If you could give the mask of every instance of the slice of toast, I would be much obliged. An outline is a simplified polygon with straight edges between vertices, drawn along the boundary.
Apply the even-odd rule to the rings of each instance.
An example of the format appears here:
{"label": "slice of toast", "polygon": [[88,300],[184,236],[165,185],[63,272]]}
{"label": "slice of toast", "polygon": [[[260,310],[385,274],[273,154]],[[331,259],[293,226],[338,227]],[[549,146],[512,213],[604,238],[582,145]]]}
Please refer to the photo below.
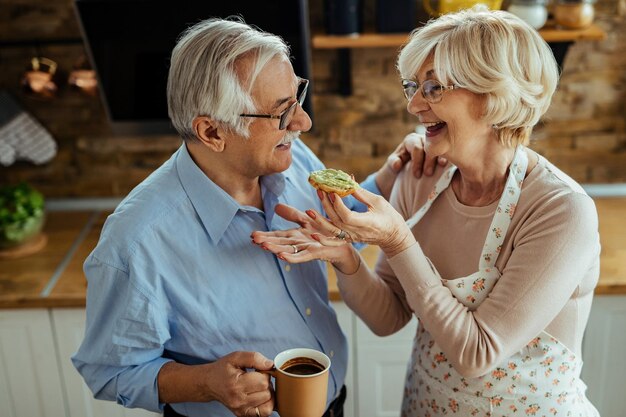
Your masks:
{"label": "slice of toast", "polygon": [[308,179],[309,183],[314,187],[328,193],[334,193],[341,197],[344,197],[351,194],[361,186],[354,180],[352,176],[340,170],[334,169],[325,169],[311,172]]}

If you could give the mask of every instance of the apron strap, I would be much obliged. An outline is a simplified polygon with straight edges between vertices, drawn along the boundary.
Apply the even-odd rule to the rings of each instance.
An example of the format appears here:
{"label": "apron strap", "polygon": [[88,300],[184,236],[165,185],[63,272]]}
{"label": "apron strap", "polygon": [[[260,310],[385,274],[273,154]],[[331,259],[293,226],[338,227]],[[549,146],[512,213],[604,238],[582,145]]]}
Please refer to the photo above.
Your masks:
{"label": "apron strap", "polygon": [[528,164],[528,158],[522,145],[519,145],[516,150],[513,161],[509,168],[509,173],[506,184],[490,226],[488,232],[479,262],[479,270],[488,269],[493,268],[500,253],[503,241],[509,227],[521,194],[522,186]]}
{"label": "apron strap", "polygon": [[429,195],[426,203],[410,218],[405,222],[411,230],[422,218],[429,209],[436,198],[448,187],[457,168],[455,165],[451,165],[444,173],[440,178]]}

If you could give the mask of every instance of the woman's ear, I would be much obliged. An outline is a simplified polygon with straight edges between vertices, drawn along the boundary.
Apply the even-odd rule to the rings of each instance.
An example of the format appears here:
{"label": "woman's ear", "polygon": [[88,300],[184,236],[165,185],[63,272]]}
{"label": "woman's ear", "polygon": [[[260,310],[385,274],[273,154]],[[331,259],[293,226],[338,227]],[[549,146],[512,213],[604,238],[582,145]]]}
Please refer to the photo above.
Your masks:
{"label": "woman's ear", "polygon": [[221,134],[221,129],[218,128],[218,124],[210,118],[206,116],[198,116],[192,121],[192,126],[198,140],[203,144],[215,152],[222,152],[225,147],[225,142]]}

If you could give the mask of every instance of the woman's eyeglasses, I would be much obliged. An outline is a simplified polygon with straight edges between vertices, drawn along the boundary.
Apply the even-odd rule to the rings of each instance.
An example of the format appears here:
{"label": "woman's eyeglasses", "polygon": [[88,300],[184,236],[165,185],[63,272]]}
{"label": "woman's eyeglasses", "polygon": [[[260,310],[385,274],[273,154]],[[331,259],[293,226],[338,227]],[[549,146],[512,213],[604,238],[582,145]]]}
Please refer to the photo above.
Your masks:
{"label": "woman's eyeglasses", "polygon": [[299,82],[297,92],[297,100],[293,103],[285,110],[278,115],[264,114],[240,114],[240,117],[251,117],[260,118],[279,119],[279,129],[284,130],[290,123],[296,110],[296,106],[298,105],[302,106],[306,97],[307,89],[308,91],[309,80],[305,79],[299,78]]}
{"label": "woman's eyeglasses", "polygon": [[430,103],[436,103],[440,102],[445,91],[460,88],[460,86],[456,85],[445,86],[441,82],[432,79],[426,80],[420,85],[416,81],[407,79],[402,79],[402,86],[404,94],[409,102],[417,92],[419,89],[424,99]]}

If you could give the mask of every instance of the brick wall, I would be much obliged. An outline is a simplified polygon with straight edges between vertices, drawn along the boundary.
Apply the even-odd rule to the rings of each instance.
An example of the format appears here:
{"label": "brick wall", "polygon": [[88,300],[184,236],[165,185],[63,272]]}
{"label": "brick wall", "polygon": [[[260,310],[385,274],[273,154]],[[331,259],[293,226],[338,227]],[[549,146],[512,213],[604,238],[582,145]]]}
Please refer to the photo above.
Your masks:
{"label": "brick wall", "polygon": [[[71,0],[22,0],[10,3],[0,0],[0,89],[8,90],[23,108],[39,120],[54,136],[59,147],[58,156],[43,167],[21,161],[7,168],[0,167],[0,184],[27,180],[50,197],[89,196],[122,196],[164,161],[180,144],[176,137],[115,136],[110,133],[100,101],[63,87],[68,72],[84,52]],[[609,34],[605,42],[579,42],[571,47],[565,62],[560,86],[547,117],[535,133],[533,146],[580,182],[626,182],[626,0],[599,0],[596,4],[596,22]],[[388,154],[415,125],[415,119],[406,112],[395,69],[396,48],[373,48],[351,50],[353,93],[350,97],[337,94],[338,52],[331,50],[313,50],[315,130],[302,137],[328,166],[345,169],[361,178],[378,167]],[[58,98],[50,101],[33,100],[19,89],[19,80],[32,56],[46,56],[59,62],[61,87]],[[321,31],[323,0],[310,0],[312,30]],[[365,22],[367,29],[373,25],[374,0],[365,0]]]}
{"label": "brick wall", "polygon": [[[549,112],[534,132],[531,147],[545,156],[579,182],[587,183],[626,182],[626,0],[599,0],[595,5],[596,23],[608,33],[608,39],[602,42],[583,41],[571,45],[565,60],[559,87]],[[361,178],[381,163],[407,132],[411,132],[415,125],[415,118],[407,113],[394,65],[397,51],[394,47],[351,50],[353,89],[353,96],[345,97],[335,94],[338,52],[330,50],[313,50],[313,56],[316,87],[315,108],[325,110],[316,112],[316,131],[306,139],[328,165],[344,169]],[[373,11],[366,6],[365,14],[366,22]],[[319,14],[312,16],[312,22],[323,20]]]}

